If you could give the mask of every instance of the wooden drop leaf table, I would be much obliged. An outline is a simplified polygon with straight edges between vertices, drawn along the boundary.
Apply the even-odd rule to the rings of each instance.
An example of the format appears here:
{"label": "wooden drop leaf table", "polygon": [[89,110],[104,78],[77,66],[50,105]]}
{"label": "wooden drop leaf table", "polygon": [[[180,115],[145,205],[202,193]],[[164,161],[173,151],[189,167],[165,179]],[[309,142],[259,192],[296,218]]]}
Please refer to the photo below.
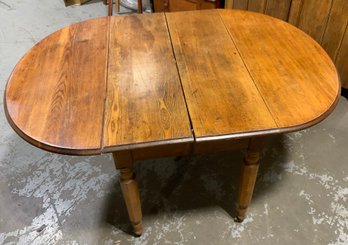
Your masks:
{"label": "wooden drop leaf table", "polygon": [[259,165],[260,151],[268,135],[297,131],[314,125],[327,117],[337,103],[340,91],[340,85],[336,68],[326,53],[314,40],[298,29],[280,20],[260,14],[233,10],[207,10],[199,11],[109,17],[93,19],[68,26],[46,37],[26,53],[16,66],[8,81],[4,98],[5,113],[10,124],[19,135],[33,145],[51,152],[72,155],[94,155],[113,152],[116,167],[120,172],[120,183],[131,223],[137,236],[142,233],[142,215],[138,187],[133,170],[133,162],[140,159],[200,153],[230,149],[248,149],[242,167],[238,198],[237,219],[242,222],[251,199]]}

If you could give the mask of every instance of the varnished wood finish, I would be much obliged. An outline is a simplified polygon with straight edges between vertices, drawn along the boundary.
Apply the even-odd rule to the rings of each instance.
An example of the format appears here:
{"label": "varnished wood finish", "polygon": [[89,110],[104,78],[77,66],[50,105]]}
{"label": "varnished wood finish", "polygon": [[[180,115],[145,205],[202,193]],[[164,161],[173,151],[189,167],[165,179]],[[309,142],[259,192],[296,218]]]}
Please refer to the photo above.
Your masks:
{"label": "varnished wood finish", "polygon": [[72,25],[54,33],[37,44],[21,59],[10,76],[5,93],[5,109],[8,120],[15,130],[27,141],[43,149],[60,153],[81,155],[96,154],[101,153],[101,144],[106,73],[107,37],[107,18],[100,18]]}
{"label": "varnished wood finish", "polygon": [[[9,80],[5,98],[5,110],[11,124],[22,137],[37,146],[51,151],[68,154],[91,154],[193,142],[192,128],[197,142],[224,139],[250,137],[299,130],[313,125],[326,117],[338,101],[339,87],[337,73],[328,56],[314,41],[300,31],[281,21],[261,15],[238,11],[211,10],[183,13],[167,13],[167,23],[164,14],[140,16],[109,17],[110,25],[107,29],[107,19],[94,20],[74,25],[52,35],[33,48],[18,65]],[[344,66],[345,60],[338,55],[338,59]],[[36,69],[39,65],[43,70]]]}
{"label": "varnished wood finish", "polygon": [[140,160],[157,158],[168,157],[172,157],[189,155],[192,151],[192,143],[190,142],[185,142],[183,143],[179,143],[172,145],[162,145],[150,147],[133,149],[132,151],[132,155],[134,160]]}
{"label": "varnished wood finish", "polygon": [[249,142],[248,149],[242,165],[242,169],[241,173],[239,190],[238,194],[237,213],[237,221],[241,222],[245,219],[247,209],[251,201],[254,188],[256,181],[259,165],[260,157],[260,153],[265,143],[266,139],[262,137],[260,138],[251,138]]}
{"label": "varnished wood finish", "polygon": [[324,47],[336,65],[340,74],[343,87],[348,88],[348,61],[345,54],[348,47],[346,40],[348,23],[348,1],[344,0],[259,0],[225,0],[225,8],[243,9],[267,14],[284,20],[298,27],[310,35]]}
{"label": "varnished wood finish", "polygon": [[213,10],[209,11],[205,11],[174,13],[167,13],[167,19],[178,66],[196,140],[199,141],[201,137],[214,136],[221,136],[240,132],[255,131],[275,128],[276,124],[259,94],[259,93],[233,43],[221,20],[218,10]]}
{"label": "varnished wood finish", "polygon": [[245,149],[248,147],[249,140],[248,138],[245,138],[241,139],[233,139],[217,140],[213,140],[196,142],[193,146],[192,152],[195,154],[199,154],[214,153],[224,151],[240,150]]}
{"label": "varnished wood finish", "polygon": [[[120,181],[130,220],[137,235],[142,233],[142,216],[138,187],[133,170],[133,160],[151,157],[168,156],[217,151],[248,146],[242,172],[238,203],[238,220],[242,220],[250,202],[258,170],[260,151],[265,135],[299,130],[316,124],[330,113],[338,101],[340,87],[337,72],[329,57],[317,43],[304,33],[282,21],[259,14],[241,11],[212,10],[189,12],[101,18],[73,25],[53,34],[39,43],[26,54],[13,71],[6,88],[4,102],[7,118],[16,132],[29,142],[41,148],[59,153],[81,155],[113,152],[116,166],[120,171]],[[348,45],[348,35],[344,34],[342,45]],[[336,59],[345,65],[344,57],[338,54]]]}
{"label": "varnished wood finish", "polygon": [[[334,65],[329,57],[317,43],[297,29],[284,22],[258,14],[250,14],[242,11],[231,13],[233,12],[221,10],[221,15],[242,58],[261,95],[274,118],[279,128],[288,128],[303,124],[312,121],[335,105],[339,90],[338,76]],[[316,91],[321,91],[320,95]]]}
{"label": "varnished wood finish", "polygon": [[121,152],[117,152],[113,153],[113,156],[115,163],[116,168],[119,170],[120,176],[119,178],[122,192],[124,198],[131,223],[133,227],[134,233],[137,235],[141,235],[143,231],[142,222],[142,216],[140,199],[138,186],[133,169],[133,159],[132,155],[130,151],[123,151]]}
{"label": "varnished wood finish", "polygon": [[107,96],[105,112],[104,139],[104,145],[105,151],[115,150],[118,146],[141,143],[149,143],[161,141],[178,140],[186,139],[188,141],[193,140],[188,116],[177,70],[163,13],[150,15],[126,16],[110,19],[110,39]]}
{"label": "varnished wood finish", "polygon": [[[326,0],[322,1],[308,0],[296,0],[299,2],[300,8],[291,8],[291,12],[293,16],[297,16],[297,21],[295,25],[309,34],[321,44],[328,53],[335,63],[340,75],[343,87],[348,88],[348,60],[346,55],[348,48],[348,42],[344,42],[348,37],[347,27],[348,29],[348,1],[344,0]],[[291,23],[293,23],[293,18],[291,18]]]}

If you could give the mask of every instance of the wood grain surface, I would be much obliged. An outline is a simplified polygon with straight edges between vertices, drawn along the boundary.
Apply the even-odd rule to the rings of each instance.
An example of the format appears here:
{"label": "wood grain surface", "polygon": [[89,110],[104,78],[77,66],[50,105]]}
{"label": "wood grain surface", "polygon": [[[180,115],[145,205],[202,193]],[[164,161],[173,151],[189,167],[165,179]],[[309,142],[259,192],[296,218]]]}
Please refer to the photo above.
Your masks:
{"label": "wood grain surface", "polygon": [[235,12],[220,10],[221,16],[235,43],[246,66],[250,73],[263,98],[271,112],[279,128],[285,128],[292,127],[310,122],[326,112],[336,104],[340,89],[338,81],[339,79],[334,65],[327,54],[316,42],[299,30],[290,25],[285,22],[256,13],[252,14],[240,11]]}
{"label": "wood grain surface", "polygon": [[264,13],[265,9],[266,9],[267,1],[268,0],[249,0],[248,3],[248,10],[250,11]]}
{"label": "wood grain surface", "polygon": [[295,26],[298,26],[300,16],[303,4],[303,0],[292,0],[291,5],[289,9],[289,13],[288,20],[289,23]]}
{"label": "wood grain surface", "polygon": [[218,10],[198,11],[175,13],[167,13],[166,15],[179,70],[196,140],[199,141],[201,137],[205,137],[238,133],[239,132],[256,131],[275,128],[275,123],[246,68],[221,20]]}
{"label": "wood grain surface", "polygon": [[5,108],[9,121],[19,134],[28,141],[44,149],[67,154],[100,154],[104,103],[106,68],[107,40],[107,18],[100,18],[76,24],[65,28],[51,35],[33,47],[16,66],[7,84],[5,99]]}
{"label": "wood grain surface", "polygon": [[[323,47],[333,60],[335,61],[339,53],[339,51],[342,47],[342,43],[347,30],[348,20],[348,0],[335,0],[333,3],[326,27],[325,34],[321,43]],[[342,53],[343,51],[348,49],[348,46],[343,45]],[[348,73],[348,69],[344,71],[346,75]],[[347,64],[348,67],[348,60],[347,62],[346,60]],[[346,58],[347,59],[347,55]]]}
{"label": "wood grain surface", "polygon": [[283,20],[287,20],[288,19],[290,4],[291,6],[291,0],[280,0],[282,1],[276,0],[268,0],[266,6],[265,12],[264,13]]}
{"label": "wood grain surface", "polygon": [[234,9],[247,10],[248,8],[248,0],[234,0],[231,2],[233,2],[232,4]]}
{"label": "wood grain surface", "polygon": [[324,34],[328,19],[331,7],[332,7],[333,0],[320,0],[322,1],[314,0],[307,0],[303,1],[300,15],[298,24],[297,26],[311,36],[320,44]]}
{"label": "wood grain surface", "polygon": [[149,15],[136,15],[111,18],[110,25],[109,64],[108,73],[107,96],[105,111],[104,137],[103,142],[105,150],[111,151],[129,144],[147,143],[170,140],[187,141],[193,141],[190,124],[177,70],[166,25],[164,13]]}
{"label": "wood grain surface", "polygon": [[[139,156],[154,155],[140,150],[149,147],[154,151],[162,149],[164,153],[185,152],[194,141],[207,148],[209,141],[216,142],[221,139],[251,137],[299,130],[316,124],[332,111],[338,100],[340,87],[337,72],[330,58],[316,42],[301,31],[282,21],[255,13],[227,10],[207,10],[165,14],[122,16],[96,19],[69,26],[49,36],[32,48],[17,65],[8,81],[4,101],[6,116],[16,132],[29,142],[40,148],[59,153],[79,155],[98,154],[104,152],[129,150],[136,151]],[[336,56],[341,69],[347,69],[343,51]],[[346,31],[341,45],[348,45],[348,36]]]}
{"label": "wood grain surface", "polygon": [[348,58],[347,60],[348,54],[348,22],[347,24],[345,34],[341,42],[340,49],[341,51],[337,54],[336,63],[337,68],[339,71],[343,71],[340,75],[341,80],[344,81],[345,81],[346,87],[347,89],[348,87]]}
{"label": "wood grain surface", "polygon": [[225,8],[232,9],[242,9],[262,13],[279,18],[301,29],[314,38],[328,53],[337,67],[341,78],[342,86],[347,89],[348,87],[348,59],[341,57],[346,57],[345,54],[348,49],[347,42],[345,42],[345,36],[348,35],[347,29],[348,23],[348,0],[261,0],[225,0]]}

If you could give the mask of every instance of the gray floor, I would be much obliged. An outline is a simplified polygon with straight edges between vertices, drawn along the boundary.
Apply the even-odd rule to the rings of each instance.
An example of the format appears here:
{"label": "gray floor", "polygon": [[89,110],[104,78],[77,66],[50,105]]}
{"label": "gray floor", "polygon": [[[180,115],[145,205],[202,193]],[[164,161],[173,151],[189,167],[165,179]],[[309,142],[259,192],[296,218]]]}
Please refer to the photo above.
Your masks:
{"label": "gray floor", "polygon": [[274,138],[269,147],[265,150],[257,185],[248,218],[241,224],[233,223],[234,208],[239,170],[242,154],[237,152],[183,158],[177,161],[171,158],[145,161],[137,164],[136,171],[140,181],[144,218],[144,234],[140,238],[130,237],[126,213],[118,183],[118,174],[115,170],[110,155],[91,157],[73,157],[51,154],[35,148],[20,139],[8,125],[4,116],[2,100],[6,80],[17,61],[35,43],[55,30],[74,22],[105,15],[106,9],[98,0],[80,7],[65,7],[62,0],[0,0],[0,92],[1,96],[0,129],[0,244],[7,244],[336,244],[348,244],[348,213],[347,209],[348,187],[348,101],[342,97],[337,108],[329,118],[317,126],[305,131]]}

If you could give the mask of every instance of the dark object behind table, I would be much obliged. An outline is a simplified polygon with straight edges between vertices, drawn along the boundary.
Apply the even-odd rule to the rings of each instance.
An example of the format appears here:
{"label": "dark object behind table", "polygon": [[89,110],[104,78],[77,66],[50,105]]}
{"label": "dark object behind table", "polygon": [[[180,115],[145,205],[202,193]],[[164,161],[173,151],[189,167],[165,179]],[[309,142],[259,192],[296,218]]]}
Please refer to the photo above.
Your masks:
{"label": "dark object behind table", "polygon": [[64,2],[66,6],[75,5],[80,5],[84,3],[90,1],[88,0],[64,0]]}

